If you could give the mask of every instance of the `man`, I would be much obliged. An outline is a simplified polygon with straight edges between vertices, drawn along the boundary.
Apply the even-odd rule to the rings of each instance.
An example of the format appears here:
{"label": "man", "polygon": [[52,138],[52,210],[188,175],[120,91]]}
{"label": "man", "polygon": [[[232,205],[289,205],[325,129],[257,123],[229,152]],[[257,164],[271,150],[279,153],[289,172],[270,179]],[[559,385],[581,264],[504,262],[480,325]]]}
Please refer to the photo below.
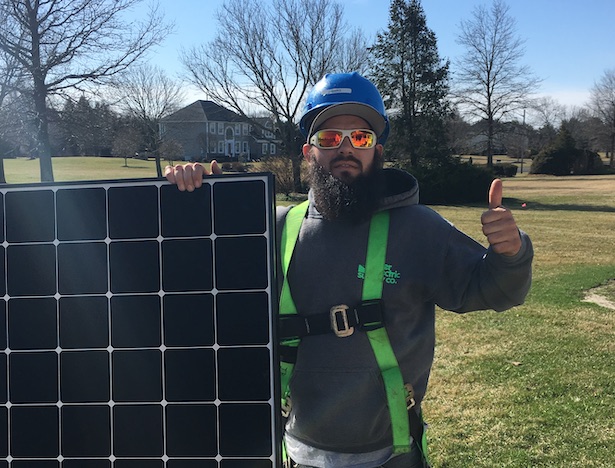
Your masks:
{"label": "man", "polygon": [[[285,440],[286,451],[298,467],[371,468],[375,467],[400,468],[427,466],[420,406],[426,390],[434,353],[435,305],[459,313],[483,309],[504,310],[522,303],[530,287],[533,252],[529,237],[518,229],[511,212],[502,205],[502,183],[494,180],[489,195],[489,208],[480,219],[490,248],[485,249],[427,207],[418,204],[418,184],[410,174],[395,169],[383,169],[382,152],[390,128],[381,96],[373,84],[356,73],[326,75],[309,94],[300,126],[306,137],[302,152],[309,166],[309,204],[301,208],[278,208],[277,216],[284,281],[280,306],[280,332],[287,345],[281,360],[290,362],[283,372],[283,391],[288,400]],[[204,167],[194,164],[166,169],[166,176],[182,190],[193,190],[201,185]],[[221,173],[216,163],[212,164],[212,172]]]}

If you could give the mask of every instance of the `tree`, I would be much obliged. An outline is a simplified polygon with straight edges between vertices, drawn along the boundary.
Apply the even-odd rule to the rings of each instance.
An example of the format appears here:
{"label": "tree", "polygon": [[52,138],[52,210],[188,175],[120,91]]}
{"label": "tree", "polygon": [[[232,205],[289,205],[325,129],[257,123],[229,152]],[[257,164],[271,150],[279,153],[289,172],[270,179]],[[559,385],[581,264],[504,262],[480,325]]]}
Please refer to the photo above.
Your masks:
{"label": "tree", "polygon": [[96,156],[106,156],[111,154],[113,132],[118,116],[111,110],[109,105],[103,102],[92,102],[82,94],[76,102],[71,99],[66,100],[60,114],[58,125],[59,140],[58,149],[59,153],[65,155]]}
{"label": "tree", "polygon": [[127,71],[114,82],[114,86],[118,94],[118,101],[121,108],[140,124],[146,151],[152,151],[156,159],[157,176],[162,177],[160,146],[162,142],[159,132],[159,124],[162,118],[178,109],[183,98],[183,92],[179,83],[166,75],[162,69],[153,65],[145,64]]}
{"label": "tree", "polygon": [[530,171],[532,174],[550,174],[559,176],[573,174],[601,174],[605,172],[605,167],[599,155],[596,153],[586,148],[581,149],[577,147],[577,143],[564,123],[563,123],[555,140],[552,145],[541,152],[534,159]]}
{"label": "tree", "polygon": [[161,144],[159,149],[160,157],[166,159],[169,164],[173,164],[173,161],[180,158],[184,151],[182,145],[177,141],[173,139],[165,139]]}
{"label": "tree", "polygon": [[565,127],[570,133],[576,142],[578,148],[596,150],[605,150],[608,146],[605,140],[606,127],[602,121],[594,114],[590,108],[573,108],[568,119],[563,120],[561,125]]}
{"label": "tree", "polygon": [[568,130],[563,125],[552,145],[537,155],[532,162],[530,173],[537,174],[568,175],[571,173],[577,154],[576,142]]}
{"label": "tree", "polygon": [[48,97],[81,87],[88,83],[97,82],[126,69],[154,45],[164,40],[170,29],[162,20],[154,5],[141,23],[122,21],[122,13],[144,0],[0,0],[0,49],[16,60],[25,78],[19,87],[19,91],[32,96],[35,114],[36,138],[38,142],[42,181],[53,181],[49,132]]}
{"label": "tree", "polygon": [[141,133],[133,126],[131,121],[127,121],[115,132],[112,150],[114,155],[124,157],[124,166],[128,167],[128,158],[134,156],[138,151],[141,140]]}
{"label": "tree", "polygon": [[0,183],[6,183],[4,168],[4,155],[11,150],[11,145],[6,139],[9,127],[12,120],[9,116],[10,112],[8,109],[11,96],[15,96],[15,86],[19,80],[19,70],[15,58],[0,49]]}
{"label": "tree", "polygon": [[540,82],[531,72],[528,67],[519,63],[524,53],[523,41],[516,35],[516,22],[510,15],[508,6],[502,0],[494,0],[489,9],[482,5],[475,8],[471,19],[461,22],[457,42],[467,49],[456,65],[456,88],[454,92],[459,105],[475,117],[486,122],[486,127],[488,167],[493,165],[493,147],[496,123],[509,112],[527,107],[528,98]]}
{"label": "tree", "polygon": [[375,57],[372,75],[384,98],[386,107],[391,111],[390,116],[392,129],[391,140],[387,146],[399,154],[409,157],[412,167],[418,166],[421,160],[442,160],[449,156],[446,139],[445,120],[450,112],[450,107],[447,99],[448,91],[449,63],[440,59],[437,48],[437,40],[435,34],[427,27],[425,14],[419,0],[391,0],[388,29],[377,36],[376,44],[372,47]]}
{"label": "tree", "polygon": [[190,80],[207,94],[209,98],[247,118],[263,109],[273,119],[284,150],[292,161],[295,191],[301,190],[301,146],[304,140],[295,124],[307,92],[325,73],[352,70],[343,68],[352,64],[357,72],[357,65],[368,64],[366,42],[358,29],[349,34],[342,18],[342,6],[330,0],[273,0],[271,9],[263,10],[260,0],[227,0],[218,13],[218,34],[210,43],[195,47],[182,53],[182,61],[188,72]]}
{"label": "tree", "polygon": [[615,168],[615,161],[614,157],[615,149],[615,68],[604,72],[600,80],[595,83],[590,92],[590,106],[594,113],[602,122],[605,126],[609,144],[608,152],[610,153],[610,166]]}
{"label": "tree", "polygon": [[530,109],[535,115],[538,126],[543,127],[558,128],[562,121],[566,115],[566,107],[553,98],[546,96],[530,101]]}

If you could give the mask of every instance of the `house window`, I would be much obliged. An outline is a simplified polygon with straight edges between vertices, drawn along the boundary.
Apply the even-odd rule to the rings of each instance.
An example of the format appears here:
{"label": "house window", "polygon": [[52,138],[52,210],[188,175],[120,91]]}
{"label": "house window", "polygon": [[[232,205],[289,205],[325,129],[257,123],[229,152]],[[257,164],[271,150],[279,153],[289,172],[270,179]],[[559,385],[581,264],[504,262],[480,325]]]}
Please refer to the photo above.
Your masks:
{"label": "house window", "polygon": [[242,131],[244,136],[247,136],[249,133],[249,125],[247,124],[243,124],[242,127]]}
{"label": "house window", "polygon": [[272,155],[276,153],[276,145],[274,144],[270,144],[270,154],[272,154]]}
{"label": "house window", "polygon": [[210,122],[210,133],[215,134],[216,132],[216,122]]}
{"label": "house window", "polygon": [[224,141],[219,141],[218,144],[218,153],[223,154],[224,152]]}
{"label": "house window", "polygon": [[268,154],[268,150],[269,144],[267,143],[263,143],[262,146],[262,154],[264,155]]}
{"label": "house window", "polygon": [[243,144],[243,148],[242,150],[244,153],[248,153],[249,149],[249,146],[247,141],[244,141]]}
{"label": "house window", "polygon": [[212,153],[216,153],[217,151],[217,143],[215,141],[211,141],[209,147],[209,152]]}
{"label": "house window", "polygon": [[222,122],[218,122],[218,134],[223,135],[224,133],[224,126]]}
{"label": "house window", "polygon": [[241,142],[237,141],[235,143],[235,152],[234,150],[235,154],[241,153],[240,152],[241,150],[240,143]]}
{"label": "house window", "polygon": [[241,124],[237,123],[235,125],[235,135],[238,136],[241,134]]}

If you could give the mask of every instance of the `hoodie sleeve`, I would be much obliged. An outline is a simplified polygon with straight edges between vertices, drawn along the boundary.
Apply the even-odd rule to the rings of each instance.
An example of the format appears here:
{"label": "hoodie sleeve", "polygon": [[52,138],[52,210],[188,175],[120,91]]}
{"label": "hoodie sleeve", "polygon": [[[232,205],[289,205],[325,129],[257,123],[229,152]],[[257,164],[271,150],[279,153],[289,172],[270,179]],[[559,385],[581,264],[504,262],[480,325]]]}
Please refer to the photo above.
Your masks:
{"label": "hoodie sleeve", "polygon": [[509,257],[495,253],[491,248],[486,249],[475,241],[453,227],[447,243],[447,249],[442,261],[441,279],[436,293],[435,302],[444,309],[461,313],[476,310],[492,309],[498,311],[503,311],[523,303],[531,285],[533,249],[529,236],[521,230],[522,248],[515,256]]}

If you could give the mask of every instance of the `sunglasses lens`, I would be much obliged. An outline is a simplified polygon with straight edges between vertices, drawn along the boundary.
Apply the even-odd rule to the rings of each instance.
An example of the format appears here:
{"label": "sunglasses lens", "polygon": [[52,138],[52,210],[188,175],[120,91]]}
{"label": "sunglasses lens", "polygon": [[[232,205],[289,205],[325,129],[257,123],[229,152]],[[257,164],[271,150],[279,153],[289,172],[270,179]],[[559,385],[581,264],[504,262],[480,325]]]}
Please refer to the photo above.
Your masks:
{"label": "sunglasses lens", "polygon": [[358,130],[351,133],[351,141],[352,145],[356,148],[371,148],[374,144],[374,137],[375,137],[374,133],[362,130]]}
{"label": "sunglasses lens", "polygon": [[341,132],[333,130],[322,130],[317,133],[317,143],[319,147],[324,148],[337,148],[340,144],[343,137]]}

